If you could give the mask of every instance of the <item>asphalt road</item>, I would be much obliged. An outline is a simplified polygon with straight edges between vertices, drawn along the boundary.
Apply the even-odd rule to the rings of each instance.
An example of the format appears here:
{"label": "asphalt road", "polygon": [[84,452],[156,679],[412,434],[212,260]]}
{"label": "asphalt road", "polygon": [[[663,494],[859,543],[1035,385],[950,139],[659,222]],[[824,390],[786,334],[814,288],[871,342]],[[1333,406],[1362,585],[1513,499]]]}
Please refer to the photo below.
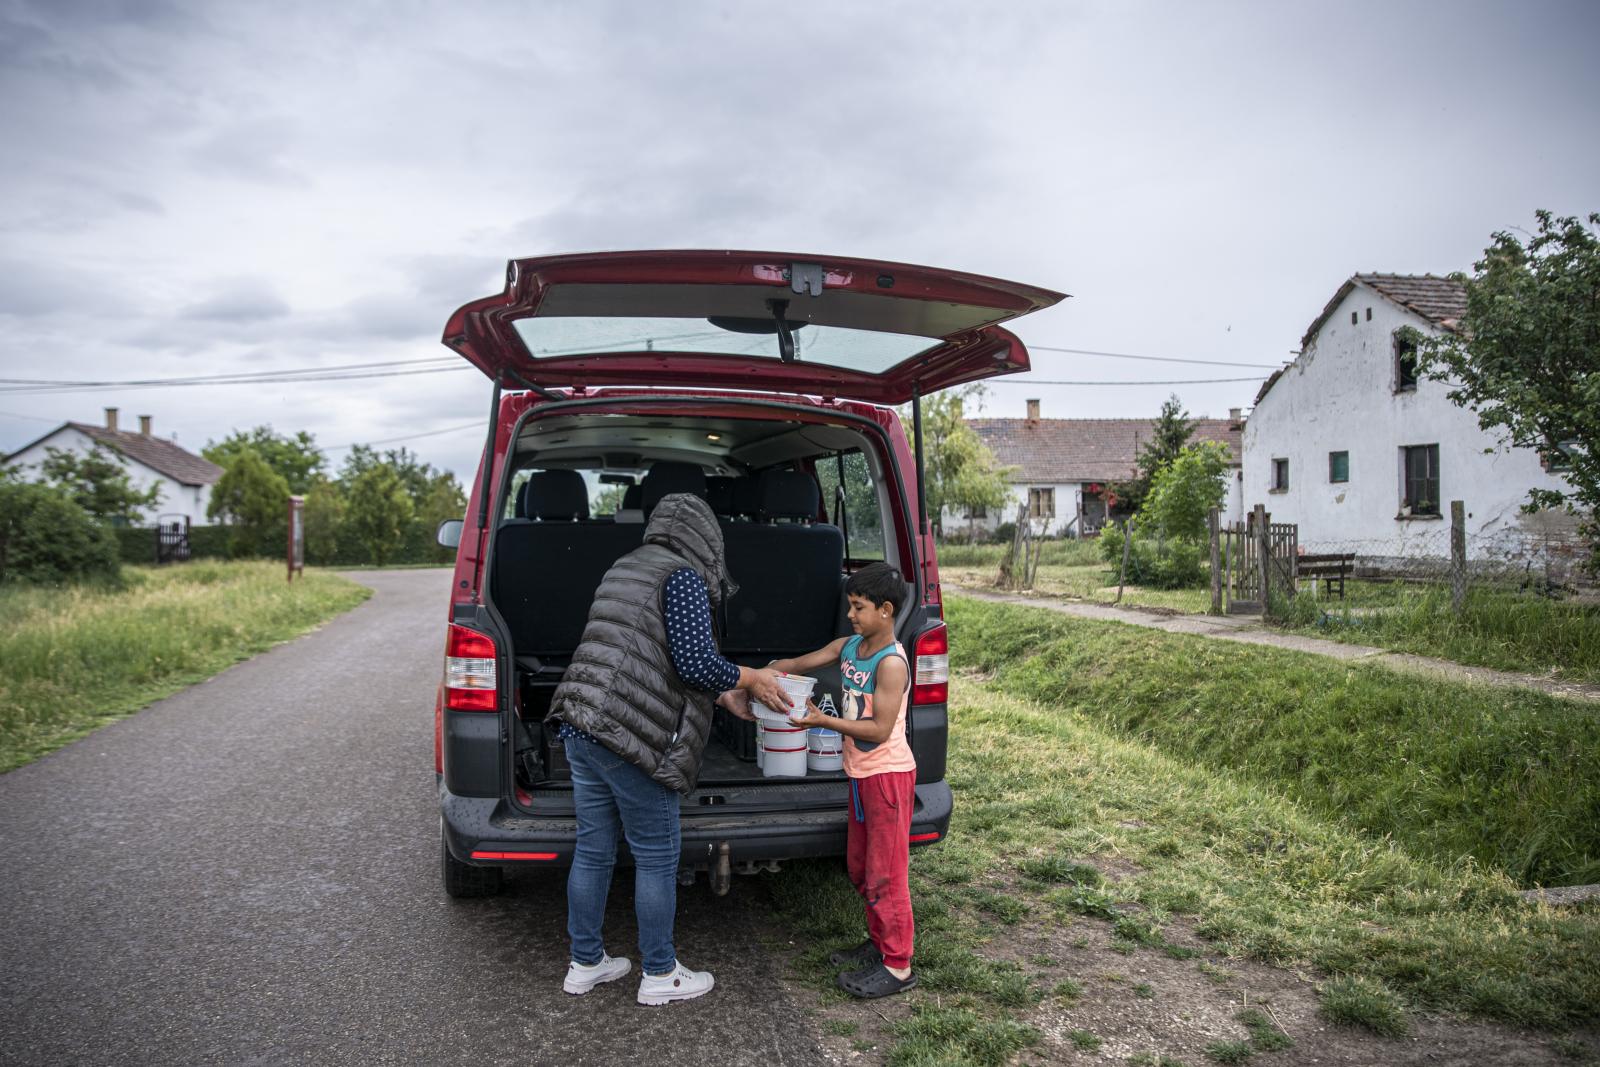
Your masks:
{"label": "asphalt road", "polygon": [[[759,1065],[781,1067],[824,1062],[760,941],[764,906],[753,886],[716,901],[702,883],[680,894],[677,944],[685,963],[714,970],[719,987],[701,1000],[654,1009],[634,1004],[635,978],[574,998],[559,990],[566,960],[564,881],[549,874],[520,876],[506,898],[453,903],[440,889],[432,754],[432,696],[441,665],[448,573],[414,570],[356,574],[378,591],[370,601],[313,634],[265,654],[0,778],[0,1062],[33,1064],[376,1063]],[[636,959],[629,875],[614,885],[607,925],[609,950]]]}

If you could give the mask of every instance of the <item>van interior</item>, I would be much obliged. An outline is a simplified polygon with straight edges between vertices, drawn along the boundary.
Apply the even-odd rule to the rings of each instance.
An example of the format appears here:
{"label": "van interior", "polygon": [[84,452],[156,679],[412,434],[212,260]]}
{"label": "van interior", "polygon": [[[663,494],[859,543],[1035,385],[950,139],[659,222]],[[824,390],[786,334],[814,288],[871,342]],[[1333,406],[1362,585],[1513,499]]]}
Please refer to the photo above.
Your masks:
{"label": "van interior", "polygon": [[[490,597],[511,636],[516,670],[516,711],[520,733],[513,756],[517,782],[522,790],[561,788],[570,780],[561,742],[542,723],[557,685],[581,637],[595,590],[614,561],[642,544],[645,525],[657,502],[671,493],[695,493],[707,500],[721,524],[730,575],[738,587],[714,621],[723,655],[743,665],[763,666],[773,659],[810,651],[851,633],[843,582],[854,569],[885,558],[906,573],[890,530],[891,494],[902,492],[897,479],[884,473],[887,445],[874,430],[843,421],[827,425],[787,418],[776,408],[761,418],[711,418],[686,415],[556,414],[525,420],[516,438],[490,557]],[[700,786],[763,782],[755,751],[755,726],[718,707],[700,777]],[[816,702],[840,706],[837,666],[817,671]],[[843,780],[842,772],[811,772],[806,780]],[[769,784],[794,786],[797,779],[772,778]]]}

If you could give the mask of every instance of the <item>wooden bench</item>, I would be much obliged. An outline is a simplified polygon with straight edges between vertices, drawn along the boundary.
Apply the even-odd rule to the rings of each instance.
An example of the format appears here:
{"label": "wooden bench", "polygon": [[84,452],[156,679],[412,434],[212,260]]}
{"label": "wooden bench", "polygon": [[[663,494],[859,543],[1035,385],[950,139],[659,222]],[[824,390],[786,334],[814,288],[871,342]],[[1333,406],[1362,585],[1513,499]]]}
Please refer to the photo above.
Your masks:
{"label": "wooden bench", "polygon": [[1343,599],[1345,594],[1345,580],[1353,569],[1355,553],[1333,554],[1302,554],[1296,557],[1296,571],[1297,579],[1307,578],[1324,583],[1330,592],[1337,591],[1338,598]]}

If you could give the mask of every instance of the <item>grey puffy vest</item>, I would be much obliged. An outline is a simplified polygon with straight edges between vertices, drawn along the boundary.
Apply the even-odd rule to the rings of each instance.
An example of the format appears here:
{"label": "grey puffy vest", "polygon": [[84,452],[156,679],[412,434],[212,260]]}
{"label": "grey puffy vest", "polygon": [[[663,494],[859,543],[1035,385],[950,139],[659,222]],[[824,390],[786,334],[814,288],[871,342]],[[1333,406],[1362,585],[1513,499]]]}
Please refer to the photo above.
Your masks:
{"label": "grey puffy vest", "polygon": [[563,721],[589,733],[611,751],[635,764],[664,786],[686,794],[694,788],[709,733],[715,695],[688,687],[679,677],[671,661],[663,612],[664,585],[670,573],[687,565],[701,576],[710,592],[714,619],[727,582],[722,535],[715,516],[705,501],[688,493],[664,497],[651,514],[642,546],[616,561],[601,581],[577,650],[553,698],[547,722]]}

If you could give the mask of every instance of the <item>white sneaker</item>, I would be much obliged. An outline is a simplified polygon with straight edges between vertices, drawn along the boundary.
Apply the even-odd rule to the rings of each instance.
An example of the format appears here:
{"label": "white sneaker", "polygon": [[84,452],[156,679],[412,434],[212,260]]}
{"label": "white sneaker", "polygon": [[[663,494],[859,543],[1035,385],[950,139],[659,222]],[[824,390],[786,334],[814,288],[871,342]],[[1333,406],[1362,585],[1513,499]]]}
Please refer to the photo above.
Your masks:
{"label": "white sneaker", "polygon": [[643,975],[636,1000],[643,1005],[659,1006],[675,1001],[693,999],[710,992],[714,985],[714,978],[710,972],[691,970],[675,960],[674,969],[665,975]]}
{"label": "white sneaker", "polygon": [[604,954],[599,962],[592,965],[583,965],[576,962],[571,962],[563,984],[564,991],[569,994],[582,995],[592,990],[596,985],[622,978],[631,971],[631,961],[627,958],[614,958]]}

